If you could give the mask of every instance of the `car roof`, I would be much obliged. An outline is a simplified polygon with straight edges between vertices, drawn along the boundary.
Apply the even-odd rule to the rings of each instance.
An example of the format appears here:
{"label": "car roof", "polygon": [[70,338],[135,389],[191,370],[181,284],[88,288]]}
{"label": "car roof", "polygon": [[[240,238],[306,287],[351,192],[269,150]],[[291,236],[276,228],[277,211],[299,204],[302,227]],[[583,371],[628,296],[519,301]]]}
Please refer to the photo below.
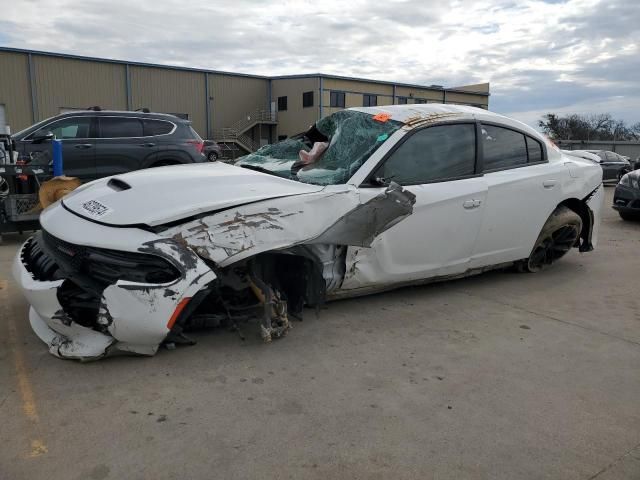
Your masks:
{"label": "car roof", "polygon": [[368,113],[373,115],[386,113],[390,115],[390,118],[407,124],[423,125],[431,120],[437,121],[450,119],[453,120],[476,120],[488,122],[494,121],[501,124],[525,131],[531,135],[544,140],[544,137],[537,131],[531,127],[519,121],[481,108],[462,105],[432,103],[430,104],[388,105],[384,106],[368,107],[357,107],[348,109]]}
{"label": "car roof", "polygon": [[74,110],[60,114],[51,118],[63,118],[69,116],[126,116],[167,120],[174,122],[191,123],[189,121],[172,114],[151,112],[120,110],[91,110]]}

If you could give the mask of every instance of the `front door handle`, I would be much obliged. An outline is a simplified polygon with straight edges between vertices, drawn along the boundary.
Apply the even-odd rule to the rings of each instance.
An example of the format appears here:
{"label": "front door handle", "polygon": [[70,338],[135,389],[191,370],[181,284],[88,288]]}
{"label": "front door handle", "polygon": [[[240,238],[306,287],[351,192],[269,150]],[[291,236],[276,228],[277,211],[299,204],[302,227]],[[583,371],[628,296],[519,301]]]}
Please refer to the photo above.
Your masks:
{"label": "front door handle", "polygon": [[151,147],[155,146],[155,143],[143,143],[145,144],[140,144],[140,146],[145,147]]}
{"label": "front door handle", "polygon": [[468,209],[472,209],[477,208],[481,205],[482,201],[480,200],[474,199],[470,199],[472,200],[466,200],[463,204],[463,208]]}
{"label": "front door handle", "polygon": [[78,144],[74,146],[76,147],[74,148],[81,149],[87,149],[92,147],[92,144]]}
{"label": "front door handle", "polygon": [[549,189],[553,188],[556,184],[556,180],[544,180],[542,184],[545,189]]}

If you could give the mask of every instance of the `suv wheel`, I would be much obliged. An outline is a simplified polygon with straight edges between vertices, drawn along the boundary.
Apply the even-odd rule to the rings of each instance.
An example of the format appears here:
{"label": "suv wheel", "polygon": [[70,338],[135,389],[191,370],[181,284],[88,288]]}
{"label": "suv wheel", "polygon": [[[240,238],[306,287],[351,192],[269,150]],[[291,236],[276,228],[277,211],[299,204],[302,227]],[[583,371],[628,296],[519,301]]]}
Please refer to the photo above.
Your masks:
{"label": "suv wheel", "polygon": [[208,155],[208,160],[212,162],[216,161],[218,158],[218,154],[215,152],[210,152]]}

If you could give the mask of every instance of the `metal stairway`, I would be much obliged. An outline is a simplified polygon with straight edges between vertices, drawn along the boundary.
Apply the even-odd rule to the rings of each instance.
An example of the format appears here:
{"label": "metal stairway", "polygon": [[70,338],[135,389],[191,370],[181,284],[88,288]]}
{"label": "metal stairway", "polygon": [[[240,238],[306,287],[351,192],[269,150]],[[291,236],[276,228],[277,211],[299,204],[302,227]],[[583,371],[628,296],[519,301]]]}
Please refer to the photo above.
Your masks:
{"label": "metal stairway", "polygon": [[232,158],[237,158],[240,149],[249,154],[260,148],[260,141],[253,138],[247,133],[252,129],[258,125],[277,125],[276,113],[263,109],[258,109],[248,113],[230,126],[219,129],[213,130],[213,138],[221,147],[225,157],[227,152],[232,154]]}

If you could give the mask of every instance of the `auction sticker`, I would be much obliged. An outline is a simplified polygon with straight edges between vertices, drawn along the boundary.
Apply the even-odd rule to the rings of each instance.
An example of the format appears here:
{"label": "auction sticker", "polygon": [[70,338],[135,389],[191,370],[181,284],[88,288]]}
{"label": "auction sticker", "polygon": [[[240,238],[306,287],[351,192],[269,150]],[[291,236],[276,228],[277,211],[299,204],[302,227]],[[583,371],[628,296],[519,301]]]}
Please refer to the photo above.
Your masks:
{"label": "auction sticker", "polygon": [[82,204],[82,208],[90,215],[94,217],[99,218],[103,217],[112,212],[112,209],[98,201],[94,200],[90,200]]}

